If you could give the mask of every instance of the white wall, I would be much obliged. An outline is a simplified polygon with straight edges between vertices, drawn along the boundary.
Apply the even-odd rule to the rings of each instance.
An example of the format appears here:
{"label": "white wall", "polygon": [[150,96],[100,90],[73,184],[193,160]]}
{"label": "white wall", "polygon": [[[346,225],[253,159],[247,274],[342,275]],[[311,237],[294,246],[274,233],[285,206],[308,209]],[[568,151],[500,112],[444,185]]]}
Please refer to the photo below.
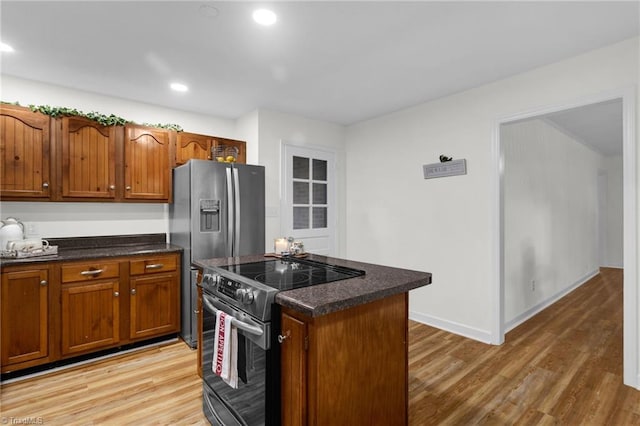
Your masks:
{"label": "white wall", "polygon": [[504,212],[504,319],[508,330],[523,322],[545,305],[597,273],[599,267],[598,232],[598,174],[605,157],[539,119],[531,119],[501,126],[501,144],[504,162],[503,177]]}
{"label": "white wall", "polygon": [[[30,235],[48,238],[61,237],[134,234],[147,233],[168,233],[168,221],[167,206],[163,204],[135,203],[61,203],[39,202],[1,202],[0,207],[0,218],[13,216],[23,220]],[[97,111],[103,114],[113,114],[140,123],[149,123],[178,124],[186,131],[236,139],[237,134],[235,121],[176,110],[50,85],[3,75],[0,80],[1,101],[18,102],[25,107],[30,104],[56,106],[76,108],[85,112]]]}
{"label": "white wall", "polygon": [[[636,85],[638,80],[638,42],[636,38],[490,84],[351,126],[347,129],[346,140],[347,170],[347,257],[432,272],[434,284],[410,292],[410,315],[414,319],[487,342],[493,341],[494,293],[499,278],[495,272],[492,246],[497,234],[494,219],[495,172],[492,160],[492,133],[495,123],[502,117],[574,101],[591,95]],[[468,175],[425,180],[422,175],[422,165],[437,162],[440,154],[467,159]]]}
{"label": "white wall", "polygon": [[607,210],[606,214],[607,222],[607,237],[604,243],[604,251],[605,257],[601,266],[623,268],[623,164],[623,160],[621,156],[614,156],[612,157],[605,157],[603,163],[603,170],[606,174],[607,178]]}
{"label": "white wall", "polygon": [[345,174],[344,147],[344,127],[339,125],[304,118],[269,110],[260,110],[258,114],[259,130],[259,163],[265,166],[266,174],[266,247],[266,251],[273,251],[273,239],[282,236],[280,206],[281,170],[282,144],[286,143],[336,151],[336,177],[338,228],[335,256],[342,257],[345,253],[345,242],[343,237],[346,231],[345,206]]}

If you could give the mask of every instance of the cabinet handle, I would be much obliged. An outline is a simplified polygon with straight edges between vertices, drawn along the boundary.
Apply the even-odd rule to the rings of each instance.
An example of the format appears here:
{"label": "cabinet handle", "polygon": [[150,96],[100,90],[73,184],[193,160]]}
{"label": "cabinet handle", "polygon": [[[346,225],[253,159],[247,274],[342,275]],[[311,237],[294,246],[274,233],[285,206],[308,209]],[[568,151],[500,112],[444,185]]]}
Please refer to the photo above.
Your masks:
{"label": "cabinet handle", "polygon": [[284,335],[278,335],[277,340],[278,338],[278,342],[282,344],[284,341],[290,337],[290,332],[288,329]]}
{"label": "cabinet handle", "polygon": [[128,185],[124,188],[128,191],[132,190],[131,189],[131,186]]}
{"label": "cabinet handle", "polygon": [[117,291],[115,291],[114,294],[115,297],[118,297],[119,296],[119,292]]}
{"label": "cabinet handle", "polygon": [[46,189],[50,186],[49,185],[48,182],[44,182],[42,185],[43,188]]}
{"label": "cabinet handle", "polygon": [[135,288],[134,288],[132,289],[131,290],[131,295],[136,295],[136,293],[137,293]]}
{"label": "cabinet handle", "polygon": [[160,263],[158,264],[153,264],[145,265],[145,269],[159,269],[163,268],[164,265]]}
{"label": "cabinet handle", "polygon": [[40,283],[41,286],[47,286],[48,283],[47,280],[42,280]]}
{"label": "cabinet handle", "polygon": [[95,270],[89,270],[80,272],[81,275],[86,276],[92,276],[101,274],[103,271],[103,269],[97,269]]}
{"label": "cabinet handle", "polygon": [[115,190],[115,184],[114,186],[113,184],[109,186],[110,191],[111,190]]}

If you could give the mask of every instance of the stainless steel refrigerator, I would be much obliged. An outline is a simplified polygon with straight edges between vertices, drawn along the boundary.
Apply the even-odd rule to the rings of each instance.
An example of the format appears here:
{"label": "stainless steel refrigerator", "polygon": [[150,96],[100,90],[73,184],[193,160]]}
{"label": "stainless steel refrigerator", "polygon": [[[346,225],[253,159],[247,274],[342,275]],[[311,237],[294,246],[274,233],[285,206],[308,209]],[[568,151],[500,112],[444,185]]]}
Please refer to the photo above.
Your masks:
{"label": "stainless steel refrigerator", "polygon": [[191,266],[193,260],[265,253],[265,193],[264,166],[223,163],[205,160],[191,160],[184,165],[177,167],[173,170],[173,202],[169,207],[169,220],[170,242],[183,248],[181,294],[181,336],[190,346],[195,347],[197,340],[196,308],[197,304],[196,269]]}

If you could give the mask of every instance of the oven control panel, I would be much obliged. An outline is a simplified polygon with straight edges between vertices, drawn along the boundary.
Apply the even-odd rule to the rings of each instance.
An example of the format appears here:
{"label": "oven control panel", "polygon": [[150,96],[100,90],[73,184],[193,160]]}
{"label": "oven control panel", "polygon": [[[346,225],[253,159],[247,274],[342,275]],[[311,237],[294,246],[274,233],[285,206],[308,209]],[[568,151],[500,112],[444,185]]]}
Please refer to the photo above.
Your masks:
{"label": "oven control panel", "polygon": [[227,278],[218,274],[205,274],[203,278],[203,283],[209,287],[213,291],[228,297],[241,303],[241,304],[248,305],[252,304],[254,300],[254,293],[251,288],[247,288],[241,283]]}

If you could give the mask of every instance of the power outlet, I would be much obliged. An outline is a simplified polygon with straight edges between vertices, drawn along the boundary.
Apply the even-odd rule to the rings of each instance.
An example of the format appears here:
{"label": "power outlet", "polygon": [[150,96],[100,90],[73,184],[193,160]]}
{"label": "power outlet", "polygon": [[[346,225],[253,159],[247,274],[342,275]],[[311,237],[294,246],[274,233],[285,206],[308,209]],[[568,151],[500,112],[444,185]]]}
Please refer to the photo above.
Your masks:
{"label": "power outlet", "polygon": [[535,280],[531,280],[531,291],[534,292],[535,292],[536,288],[536,282]]}
{"label": "power outlet", "polygon": [[24,224],[25,228],[25,233],[27,237],[32,237],[38,234],[38,228],[36,224],[34,223],[26,223]]}

